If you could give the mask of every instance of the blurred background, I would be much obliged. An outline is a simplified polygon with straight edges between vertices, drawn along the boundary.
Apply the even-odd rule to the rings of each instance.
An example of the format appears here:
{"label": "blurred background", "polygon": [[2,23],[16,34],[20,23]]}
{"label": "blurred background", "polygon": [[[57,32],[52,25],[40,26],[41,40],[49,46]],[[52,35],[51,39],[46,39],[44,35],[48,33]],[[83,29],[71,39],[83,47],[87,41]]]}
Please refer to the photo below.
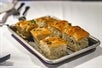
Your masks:
{"label": "blurred background", "polygon": [[102,0],[17,0],[20,1],[102,1]]}

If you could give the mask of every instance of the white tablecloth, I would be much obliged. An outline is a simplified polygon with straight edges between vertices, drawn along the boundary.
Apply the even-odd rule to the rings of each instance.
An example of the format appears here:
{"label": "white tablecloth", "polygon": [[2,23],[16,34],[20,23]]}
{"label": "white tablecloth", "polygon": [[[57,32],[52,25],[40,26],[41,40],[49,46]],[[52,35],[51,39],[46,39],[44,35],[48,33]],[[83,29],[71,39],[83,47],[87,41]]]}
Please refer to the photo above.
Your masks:
{"label": "white tablecloth", "polygon": [[[72,25],[78,25],[85,29],[86,30],[93,36],[97,38],[102,42],[102,31],[101,33],[102,26],[101,28],[102,22],[102,2],[80,2],[63,1],[65,2],[57,1],[45,1],[41,2],[37,1],[25,1],[26,5],[25,6],[29,5],[31,7],[27,15],[27,19],[31,19],[43,16],[49,15],[54,16],[60,19],[65,19],[72,23]],[[86,68],[102,68],[102,44],[99,45],[96,49],[97,50],[92,50],[86,53],[84,53],[73,58],[67,60],[63,62],[58,64],[52,65],[47,64],[37,58],[36,56],[32,55],[25,49],[15,40],[11,37],[11,34],[5,26],[1,27],[0,28],[0,54],[7,52],[11,54],[11,58],[5,62],[1,64],[0,63],[0,68],[33,68],[48,68],[46,67],[53,68]],[[18,20],[19,19],[12,17],[14,16],[10,16],[7,21],[6,23],[9,24],[13,24],[17,22]],[[18,5],[22,2],[18,2],[17,6],[16,7],[18,7]],[[21,12],[23,12],[23,11],[25,7],[24,6]]]}

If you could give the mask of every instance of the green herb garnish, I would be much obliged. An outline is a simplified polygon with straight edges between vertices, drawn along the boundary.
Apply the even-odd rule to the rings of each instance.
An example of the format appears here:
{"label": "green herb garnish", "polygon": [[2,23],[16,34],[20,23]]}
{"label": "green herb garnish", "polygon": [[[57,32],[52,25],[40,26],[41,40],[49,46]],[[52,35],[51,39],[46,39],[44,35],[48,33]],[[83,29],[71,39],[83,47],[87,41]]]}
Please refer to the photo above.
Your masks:
{"label": "green herb garnish", "polygon": [[35,24],[36,23],[34,19],[30,21],[32,22],[30,23]]}

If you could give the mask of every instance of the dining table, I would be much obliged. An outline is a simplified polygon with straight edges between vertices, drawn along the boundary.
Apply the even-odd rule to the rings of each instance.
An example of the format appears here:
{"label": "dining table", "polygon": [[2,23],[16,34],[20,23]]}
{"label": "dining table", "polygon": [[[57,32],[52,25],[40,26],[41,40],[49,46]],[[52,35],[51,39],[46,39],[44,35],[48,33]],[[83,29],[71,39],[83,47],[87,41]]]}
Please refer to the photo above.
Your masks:
{"label": "dining table", "polygon": [[18,2],[15,7],[15,9],[18,8],[21,3],[25,3],[25,4],[22,8],[20,12],[21,15],[23,13],[26,6],[28,6],[31,8],[27,11],[26,18],[27,20],[31,20],[39,17],[46,16],[51,16],[55,17],[59,19],[66,20],[69,22],[73,25],[77,25],[88,31],[91,35],[100,40],[100,45],[99,45],[94,49],[90,50],[86,52],[73,57],[59,63],[55,64],[50,64],[45,62],[39,58],[35,55],[32,54],[27,50],[18,42],[11,36],[12,33],[8,30],[7,26],[4,25],[6,24],[13,25],[18,22],[19,22],[18,17],[13,15],[10,15],[7,19],[3,26],[0,26],[0,54],[7,53],[11,55],[9,59],[4,62],[0,63],[0,68],[102,68],[102,34],[102,3],[101,1],[97,2],[99,1],[18,1]]}

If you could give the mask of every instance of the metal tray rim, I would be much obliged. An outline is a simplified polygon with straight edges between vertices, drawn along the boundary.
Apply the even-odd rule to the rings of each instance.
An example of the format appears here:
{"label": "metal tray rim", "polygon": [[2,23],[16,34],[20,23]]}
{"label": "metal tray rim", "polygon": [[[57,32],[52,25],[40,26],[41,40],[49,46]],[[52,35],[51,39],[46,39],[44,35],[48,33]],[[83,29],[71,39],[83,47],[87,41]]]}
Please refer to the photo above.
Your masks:
{"label": "metal tray rim", "polygon": [[[66,56],[59,58],[59,59],[51,60],[45,57],[31,46],[23,39],[19,35],[16,34],[16,32],[14,32],[9,26],[7,26],[9,31],[12,33],[14,39],[15,38],[17,42],[18,41],[19,43],[21,42],[21,43],[23,43],[25,46],[32,50],[34,53],[37,54],[40,58],[46,62],[52,64],[58,63],[65,60],[64,60],[72,57],[97,47],[97,46],[100,45],[100,41],[94,37],[90,35],[90,38],[94,39],[95,41],[97,41],[97,43],[89,47],[82,49],[82,50],[73,53],[69,55],[66,55]],[[17,40],[17,39],[19,39]],[[18,40],[20,40],[18,41]],[[21,41],[19,42],[19,41]]]}

